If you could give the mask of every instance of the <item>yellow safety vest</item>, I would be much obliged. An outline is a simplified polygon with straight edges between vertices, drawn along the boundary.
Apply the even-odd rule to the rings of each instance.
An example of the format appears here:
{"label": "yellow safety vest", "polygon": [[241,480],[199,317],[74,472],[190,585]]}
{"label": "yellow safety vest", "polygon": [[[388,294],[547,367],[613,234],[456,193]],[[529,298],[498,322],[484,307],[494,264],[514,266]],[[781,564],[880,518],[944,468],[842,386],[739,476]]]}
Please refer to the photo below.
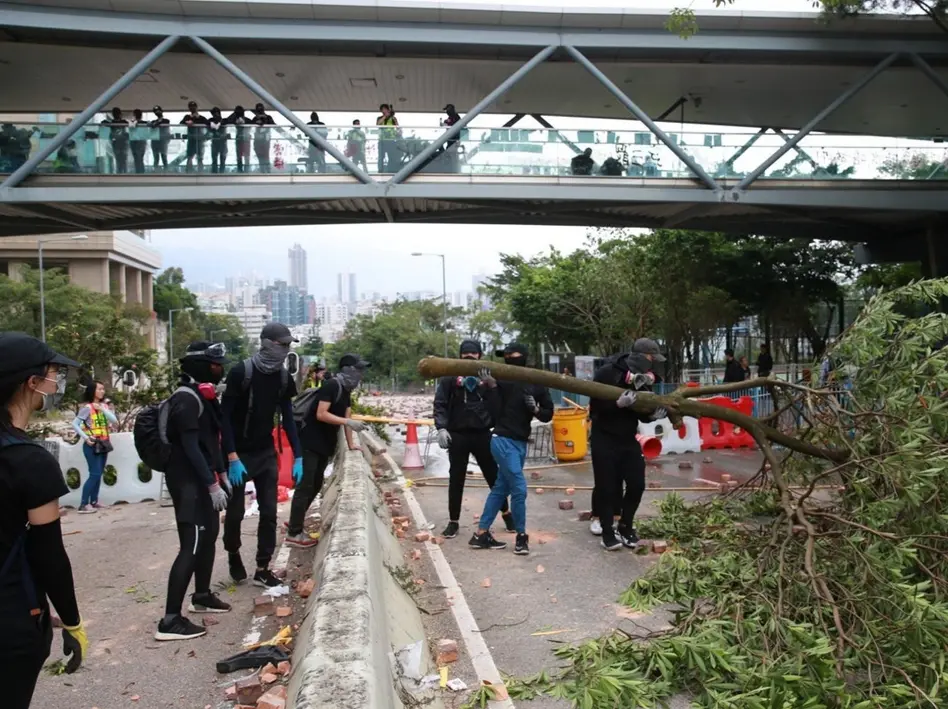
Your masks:
{"label": "yellow safety vest", "polygon": [[109,440],[108,420],[104,412],[90,407],[90,414],[87,425],[91,436],[98,440]]}
{"label": "yellow safety vest", "polygon": [[387,140],[395,140],[397,137],[397,129],[394,116],[382,119],[381,126],[387,126],[380,129],[380,139]]}

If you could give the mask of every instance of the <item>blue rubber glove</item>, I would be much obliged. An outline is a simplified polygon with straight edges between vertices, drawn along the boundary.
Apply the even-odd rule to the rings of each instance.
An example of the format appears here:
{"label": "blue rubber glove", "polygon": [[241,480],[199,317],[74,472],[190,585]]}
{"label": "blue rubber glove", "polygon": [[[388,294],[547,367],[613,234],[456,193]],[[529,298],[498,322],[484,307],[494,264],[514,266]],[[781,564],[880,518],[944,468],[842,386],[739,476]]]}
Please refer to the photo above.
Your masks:
{"label": "blue rubber glove", "polygon": [[292,473],[293,480],[295,485],[299,485],[303,477],[303,458],[295,458]]}
{"label": "blue rubber glove", "polygon": [[240,485],[243,485],[247,474],[247,471],[243,463],[239,460],[230,461],[228,465],[228,478],[232,486],[236,487]]}

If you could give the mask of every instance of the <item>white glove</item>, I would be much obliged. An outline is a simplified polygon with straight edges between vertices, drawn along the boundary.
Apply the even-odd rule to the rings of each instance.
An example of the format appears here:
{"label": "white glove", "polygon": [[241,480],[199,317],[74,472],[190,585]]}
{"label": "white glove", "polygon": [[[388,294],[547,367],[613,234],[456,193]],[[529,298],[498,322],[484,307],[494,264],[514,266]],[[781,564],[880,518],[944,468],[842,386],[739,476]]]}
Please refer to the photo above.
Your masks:
{"label": "white glove", "polygon": [[633,406],[637,399],[637,392],[630,390],[626,390],[617,398],[616,403],[617,407],[622,408],[628,408]]}
{"label": "white glove", "polygon": [[440,429],[437,434],[437,440],[438,444],[442,449],[447,450],[449,447],[452,439],[450,433],[445,429]]}
{"label": "white glove", "polygon": [[345,424],[348,428],[357,433],[361,432],[367,429],[367,425],[363,422],[358,420],[350,419],[346,419]]}
{"label": "white glove", "polygon": [[233,495],[233,489],[231,484],[226,474],[218,474],[216,477],[221,487],[229,498]]}
{"label": "white glove", "polygon": [[228,501],[228,496],[217,482],[208,488],[210,495],[212,505],[215,511],[220,512],[226,509]]}
{"label": "white glove", "polygon": [[651,418],[652,421],[656,421],[667,417],[667,412],[666,408],[662,407],[658,407],[653,411]]}

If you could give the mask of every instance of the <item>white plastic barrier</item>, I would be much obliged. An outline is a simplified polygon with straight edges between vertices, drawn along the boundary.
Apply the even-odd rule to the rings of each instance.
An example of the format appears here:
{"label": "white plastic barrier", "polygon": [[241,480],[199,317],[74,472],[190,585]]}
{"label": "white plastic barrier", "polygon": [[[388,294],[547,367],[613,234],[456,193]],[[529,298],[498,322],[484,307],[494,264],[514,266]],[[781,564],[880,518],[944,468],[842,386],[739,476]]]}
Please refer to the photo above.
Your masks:
{"label": "white plastic barrier", "polygon": [[684,417],[682,428],[676,431],[673,427],[671,421],[667,418],[660,419],[654,422],[640,423],[638,429],[639,434],[645,436],[652,436],[659,439],[662,444],[662,454],[676,454],[701,451],[701,441],[698,420],[692,417]]}
{"label": "white plastic barrier", "polygon": [[[133,434],[128,432],[112,434],[111,439],[114,450],[108,454],[106,473],[100,486],[99,501],[104,504],[113,504],[119,502],[131,503],[159,499],[161,484],[161,474],[143,468],[142,473],[146,478],[150,475],[148,482],[143,482],[139,475],[139,466],[141,462],[134,445]],[[81,501],[81,488],[89,477],[87,464],[82,449],[83,443],[69,444],[59,438],[50,438],[50,442],[57,444],[59,448],[59,462],[68,486],[70,479],[75,483],[77,471],[80,485],[74,490],[70,484],[70,493],[60,499],[60,505],[78,507]],[[114,468],[115,480],[114,486],[105,482]]]}

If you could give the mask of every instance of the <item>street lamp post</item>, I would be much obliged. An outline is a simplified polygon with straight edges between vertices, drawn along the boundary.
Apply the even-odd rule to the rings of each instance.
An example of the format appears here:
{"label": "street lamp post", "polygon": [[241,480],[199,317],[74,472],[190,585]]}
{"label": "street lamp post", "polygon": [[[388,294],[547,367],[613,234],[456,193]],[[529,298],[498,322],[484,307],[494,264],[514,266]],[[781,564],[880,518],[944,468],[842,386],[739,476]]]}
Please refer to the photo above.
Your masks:
{"label": "street lamp post", "polygon": [[442,287],[443,309],[444,348],[444,357],[448,359],[448,319],[446,289],[446,260],[444,254],[420,252],[413,252],[411,255],[415,257],[428,256],[432,256],[439,257],[442,261]]}
{"label": "street lamp post", "polygon": [[193,310],[192,306],[187,308],[169,309],[169,364],[171,368],[172,377],[174,374],[174,361],[173,338],[173,312],[189,312]]}
{"label": "street lamp post", "polygon": [[71,236],[57,236],[49,238],[40,237],[37,241],[38,251],[39,285],[40,315],[41,337],[42,341],[46,343],[45,306],[44,277],[43,248],[45,243],[60,241],[78,241],[88,239],[87,235],[73,235]]}

